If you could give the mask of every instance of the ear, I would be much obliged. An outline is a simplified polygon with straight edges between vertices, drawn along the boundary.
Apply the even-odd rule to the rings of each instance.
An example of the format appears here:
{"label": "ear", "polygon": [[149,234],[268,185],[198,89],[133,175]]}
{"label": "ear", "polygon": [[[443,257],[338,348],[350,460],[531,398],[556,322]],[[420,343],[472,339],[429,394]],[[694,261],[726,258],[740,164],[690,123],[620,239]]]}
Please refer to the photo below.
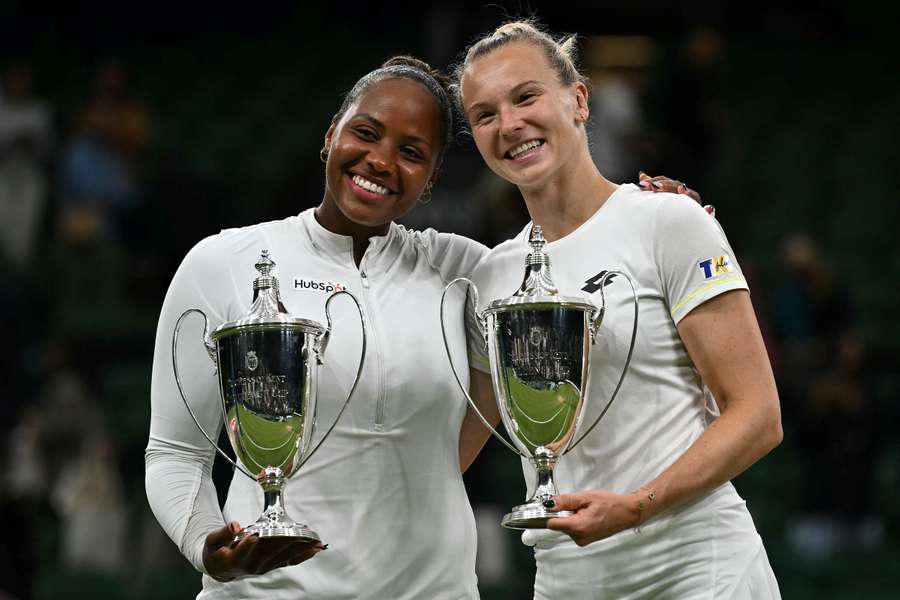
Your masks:
{"label": "ear", "polygon": [[324,145],[326,148],[330,148],[332,141],[334,132],[336,128],[336,124],[333,120],[330,126],[326,133],[324,141]]}
{"label": "ear", "polygon": [[579,81],[574,84],[574,89],[576,106],[577,120],[580,123],[586,123],[589,117],[589,106],[588,102],[589,96],[589,92],[587,86],[583,83]]}

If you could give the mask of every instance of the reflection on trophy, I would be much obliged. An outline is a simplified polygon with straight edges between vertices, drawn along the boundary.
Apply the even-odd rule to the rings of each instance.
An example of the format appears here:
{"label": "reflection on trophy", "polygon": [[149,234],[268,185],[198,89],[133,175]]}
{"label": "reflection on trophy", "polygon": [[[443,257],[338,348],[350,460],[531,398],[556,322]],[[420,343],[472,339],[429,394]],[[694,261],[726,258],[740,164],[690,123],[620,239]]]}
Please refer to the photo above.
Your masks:
{"label": "reflection on trophy", "polygon": [[[310,541],[320,541],[318,534],[306,525],[295,522],[286,513],[283,500],[283,489],[287,478],[296,473],[324,442],[345,410],[360,379],[366,348],[366,332],[359,301],[348,291],[337,291],[329,297],[325,305],[327,328],[314,321],[289,316],[281,301],[276,277],[270,274],[275,265],[265,249],[255,266],[260,274],[253,283],[254,300],[249,312],[244,318],[223,324],[208,335],[208,319],[200,309],[189,309],[183,313],[176,324],[173,336],[172,358],[177,386],[192,419],[209,442],[237,469],[260,484],[264,492],[264,510],[257,522],[244,528],[235,538],[235,542],[255,533],[260,537],[287,537]],[[356,379],[335,420],[315,447],[308,453],[316,423],[317,391],[317,365],[322,364],[332,329],[330,304],[339,294],[346,294],[357,304],[362,325],[362,348]],[[240,465],[226,455],[199,423],[183,391],[177,365],[178,334],[184,319],[194,311],[204,316],[203,342],[217,372],[226,431]]]}
{"label": "reflection on trophy", "polygon": [[[489,358],[494,393],[501,417],[512,443],[503,438],[483,416],[462,384],[451,359],[451,368],[470,405],[482,421],[505,446],[531,462],[538,474],[535,494],[524,504],[515,507],[502,520],[501,525],[513,529],[545,528],[548,518],[572,516],[570,511],[548,512],[548,501],[558,494],[553,477],[553,470],[561,457],[576,446],[599,422],[618,393],[630,363],[637,331],[638,301],[632,279],[620,271],[608,271],[600,281],[601,305],[598,309],[588,298],[561,296],[551,280],[549,256],[542,250],[545,244],[540,226],[534,225],[529,240],[533,251],[527,256],[525,277],[520,289],[511,297],[495,300],[482,312],[478,313],[478,290],[466,277],[453,280],[445,288],[441,303],[441,322],[448,359],[450,351],[443,325],[444,302],[449,289],[458,282],[465,282],[471,290],[475,313],[481,326]],[[631,341],[623,370],[614,391],[594,422],[575,440],[574,435],[582,420],[588,400],[590,354],[606,310],[605,282],[614,275],[621,275],[631,286],[634,302],[634,322]]]}

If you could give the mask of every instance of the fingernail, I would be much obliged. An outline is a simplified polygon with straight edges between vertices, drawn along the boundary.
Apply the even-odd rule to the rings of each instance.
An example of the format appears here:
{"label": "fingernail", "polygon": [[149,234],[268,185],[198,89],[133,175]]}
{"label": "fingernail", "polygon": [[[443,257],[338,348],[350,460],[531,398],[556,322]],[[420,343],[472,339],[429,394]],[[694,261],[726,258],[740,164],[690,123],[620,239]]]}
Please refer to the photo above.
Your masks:
{"label": "fingernail", "polygon": [[648,187],[648,180],[641,180],[636,184],[640,187],[644,188]]}
{"label": "fingernail", "polygon": [[329,544],[326,544],[321,546],[321,550],[327,550],[329,548]]}
{"label": "fingernail", "polygon": [[652,186],[658,189],[662,189],[662,184],[659,184],[661,183],[655,181],[651,181]]}
{"label": "fingernail", "polygon": [[712,205],[708,205],[704,206],[704,208],[708,214],[712,215],[710,216],[715,216],[716,212],[716,208]]}

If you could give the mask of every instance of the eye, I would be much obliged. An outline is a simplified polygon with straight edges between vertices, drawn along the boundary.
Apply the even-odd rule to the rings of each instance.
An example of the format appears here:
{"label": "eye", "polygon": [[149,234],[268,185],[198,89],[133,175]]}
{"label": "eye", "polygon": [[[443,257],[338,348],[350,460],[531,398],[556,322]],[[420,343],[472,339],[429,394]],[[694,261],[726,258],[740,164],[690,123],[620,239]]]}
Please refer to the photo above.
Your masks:
{"label": "eye", "polygon": [[519,95],[517,99],[517,104],[527,104],[531,100],[537,97],[537,93],[533,91],[526,91]]}
{"label": "eye", "polygon": [[353,129],[354,133],[361,139],[365,141],[375,141],[378,137],[375,131],[368,127],[358,126]]}
{"label": "eye", "polygon": [[420,162],[425,160],[424,154],[414,147],[410,146],[404,146],[400,151],[403,156],[409,160],[416,162]]}
{"label": "eye", "polygon": [[489,122],[494,115],[494,113],[483,111],[479,111],[481,112],[476,113],[474,121],[475,123],[480,125]]}

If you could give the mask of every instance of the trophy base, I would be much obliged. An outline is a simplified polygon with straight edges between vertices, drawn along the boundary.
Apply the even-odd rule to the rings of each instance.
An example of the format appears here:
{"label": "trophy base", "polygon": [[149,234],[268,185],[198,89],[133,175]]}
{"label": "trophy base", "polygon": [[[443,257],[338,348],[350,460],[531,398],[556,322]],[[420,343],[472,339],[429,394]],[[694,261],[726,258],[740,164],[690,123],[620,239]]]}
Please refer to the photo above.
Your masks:
{"label": "trophy base", "polygon": [[502,526],[509,529],[521,530],[528,529],[546,529],[547,525],[547,521],[551,518],[560,518],[572,516],[574,512],[565,510],[554,512],[549,511],[539,502],[532,503],[515,506],[512,511],[504,516],[501,522]]}
{"label": "trophy base", "polygon": [[321,540],[319,536],[316,532],[304,525],[290,522],[283,523],[255,523],[241,530],[235,537],[233,541],[236,544],[248,536],[253,535],[258,535],[260,539],[269,538],[292,538],[297,541],[308,542],[320,542]]}

